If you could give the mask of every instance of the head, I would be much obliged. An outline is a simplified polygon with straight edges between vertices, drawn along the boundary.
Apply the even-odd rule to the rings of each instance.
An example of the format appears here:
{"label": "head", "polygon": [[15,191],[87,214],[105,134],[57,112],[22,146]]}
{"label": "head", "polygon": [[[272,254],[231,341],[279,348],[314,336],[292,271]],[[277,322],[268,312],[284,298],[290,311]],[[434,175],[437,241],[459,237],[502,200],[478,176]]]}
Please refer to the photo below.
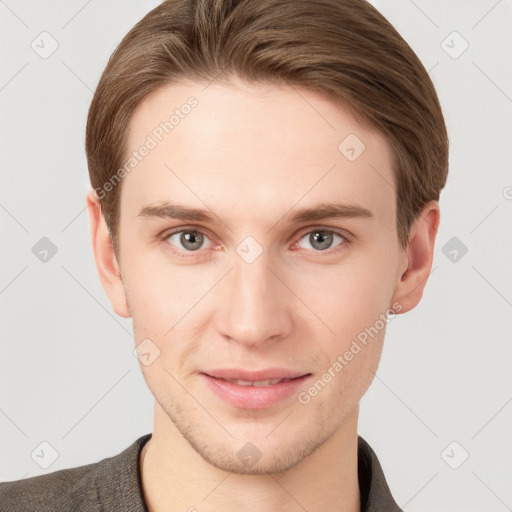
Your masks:
{"label": "head", "polygon": [[[171,429],[176,428],[203,459],[223,469],[244,473],[262,473],[287,469],[315,451],[352,417],[377,368],[388,320],[417,306],[432,265],[433,246],[439,223],[439,197],[448,173],[448,141],[441,108],[432,82],[418,58],[394,28],[365,0],[310,0],[208,1],[170,0],[151,11],[126,36],[111,57],[99,83],[89,111],[86,147],[92,190],[88,197],[93,245],[100,278],[117,314],[133,319],[135,342],[153,354],[151,364],[140,363],[144,377]],[[266,407],[233,406],[212,392],[207,375],[223,368],[254,370],[284,368],[305,376],[293,394]],[[248,468],[238,451],[249,442],[258,448],[262,457]],[[274,428],[292,410],[286,427]]]}

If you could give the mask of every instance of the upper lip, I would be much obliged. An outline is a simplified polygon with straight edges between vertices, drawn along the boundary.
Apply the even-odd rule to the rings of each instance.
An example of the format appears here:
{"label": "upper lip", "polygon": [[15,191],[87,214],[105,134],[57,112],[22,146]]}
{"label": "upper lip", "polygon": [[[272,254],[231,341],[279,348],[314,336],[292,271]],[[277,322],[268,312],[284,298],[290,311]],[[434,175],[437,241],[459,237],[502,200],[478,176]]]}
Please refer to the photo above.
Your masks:
{"label": "upper lip", "polygon": [[258,370],[248,370],[233,368],[223,368],[221,369],[214,369],[202,372],[212,377],[227,380],[242,380],[252,382],[274,379],[288,379],[300,377],[308,374],[308,372],[303,372],[295,370],[283,368],[270,368]]}

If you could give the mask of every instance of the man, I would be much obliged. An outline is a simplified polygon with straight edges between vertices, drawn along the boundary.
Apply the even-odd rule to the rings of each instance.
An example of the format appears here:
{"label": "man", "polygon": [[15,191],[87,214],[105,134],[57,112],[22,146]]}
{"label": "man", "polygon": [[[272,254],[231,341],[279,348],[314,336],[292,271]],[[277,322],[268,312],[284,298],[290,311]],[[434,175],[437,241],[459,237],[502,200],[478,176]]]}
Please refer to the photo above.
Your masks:
{"label": "man", "polygon": [[100,279],[116,313],[132,320],[142,374],[155,398],[154,429],[117,456],[96,463],[0,485],[1,510],[262,511],[399,511],[374,452],[357,431],[359,403],[377,371],[387,323],[397,314],[409,311],[419,303],[430,271],[440,215],[438,200],[447,176],[448,142],[444,120],[434,88],[420,61],[391,25],[365,0],[282,1],[167,0],[144,17],[121,42],[104,70],[89,111],[86,145],[92,189],[87,197],[93,247]]}

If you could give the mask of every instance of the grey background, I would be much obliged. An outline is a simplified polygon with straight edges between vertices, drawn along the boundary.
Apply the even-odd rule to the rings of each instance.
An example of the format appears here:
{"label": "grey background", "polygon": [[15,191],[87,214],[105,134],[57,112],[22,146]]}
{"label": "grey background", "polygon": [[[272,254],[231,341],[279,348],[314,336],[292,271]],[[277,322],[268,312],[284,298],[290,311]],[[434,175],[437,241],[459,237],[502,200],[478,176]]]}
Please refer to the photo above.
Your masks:
{"label": "grey background", "polygon": [[[134,357],[131,321],[116,317],[101,286],[93,259],[85,201],[88,179],[84,148],[85,119],[92,94],[110,54],[131,26],[159,2],[126,0],[18,1],[0,1],[1,45],[0,106],[1,110],[0,195],[1,262],[0,287],[1,341],[0,480],[15,480],[96,461],[118,453],[143,434],[152,431],[153,400]],[[511,237],[512,185],[510,143],[512,139],[511,0],[377,1],[372,2],[395,26],[420,57],[436,85],[446,117],[451,144],[449,181],[441,197],[442,218],[431,277],[420,305],[410,313],[396,317],[389,325],[378,375],[362,400],[359,430],[377,452],[396,502],[407,511],[512,511],[512,462],[511,311],[512,306]],[[55,52],[45,59],[30,46],[40,41],[44,30],[59,44]],[[43,263],[32,251],[43,236],[51,240],[58,251]],[[45,39],[44,48],[51,48],[51,39]]]}

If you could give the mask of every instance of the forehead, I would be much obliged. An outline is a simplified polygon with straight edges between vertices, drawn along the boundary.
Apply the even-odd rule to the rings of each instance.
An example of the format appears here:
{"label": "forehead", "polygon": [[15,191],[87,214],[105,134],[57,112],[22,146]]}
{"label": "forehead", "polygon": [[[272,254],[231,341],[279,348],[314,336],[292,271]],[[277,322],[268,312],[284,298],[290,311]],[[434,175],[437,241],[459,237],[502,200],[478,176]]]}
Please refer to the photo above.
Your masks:
{"label": "forehead", "polygon": [[133,114],[127,138],[127,157],[139,153],[134,166],[127,166],[121,197],[121,212],[134,217],[143,206],[169,199],[192,207],[222,209],[222,214],[232,209],[235,215],[253,217],[255,212],[284,213],[295,205],[303,207],[322,201],[356,203],[381,215],[394,215],[394,179],[391,164],[391,149],[384,135],[367,124],[362,124],[348,111],[312,91],[290,86],[250,84],[244,82],[200,84],[189,82],[163,87],[144,99]]}

